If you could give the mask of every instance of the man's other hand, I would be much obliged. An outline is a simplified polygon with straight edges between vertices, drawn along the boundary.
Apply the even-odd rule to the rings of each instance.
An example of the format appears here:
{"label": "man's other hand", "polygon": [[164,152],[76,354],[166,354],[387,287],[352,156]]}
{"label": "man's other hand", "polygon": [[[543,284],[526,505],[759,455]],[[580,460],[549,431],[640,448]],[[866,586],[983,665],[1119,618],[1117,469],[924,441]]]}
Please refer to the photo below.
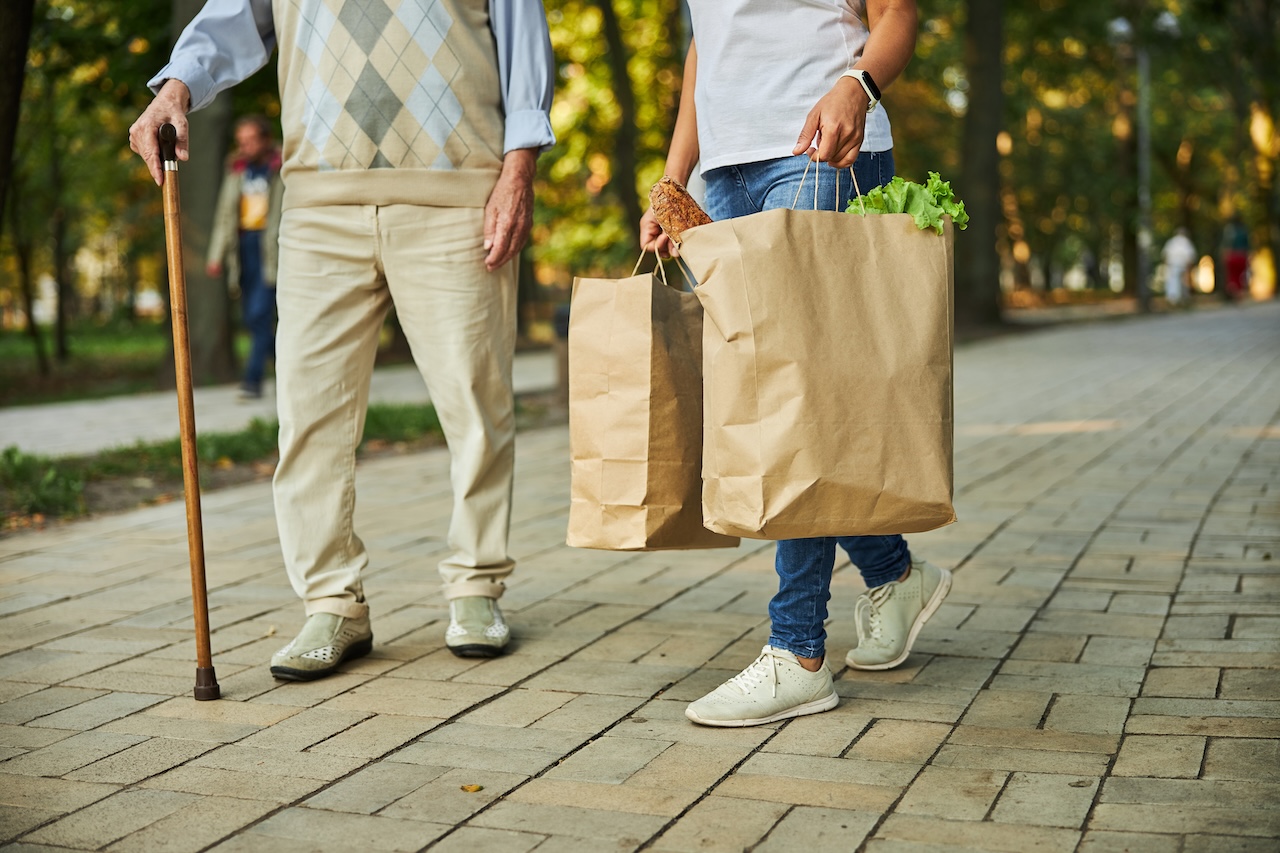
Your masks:
{"label": "man's other hand", "polygon": [[484,264],[491,273],[518,255],[528,241],[533,219],[533,181],[536,170],[536,149],[515,149],[504,156],[501,173],[485,207],[484,228],[484,247],[487,252]]}
{"label": "man's other hand", "polygon": [[190,91],[182,81],[170,78],[166,81],[152,102],[129,129],[130,148],[143,159],[157,185],[163,184],[163,171],[158,138],[159,128],[166,123],[173,124],[177,132],[176,152],[179,160],[188,160],[188,127],[186,115],[190,102]]}

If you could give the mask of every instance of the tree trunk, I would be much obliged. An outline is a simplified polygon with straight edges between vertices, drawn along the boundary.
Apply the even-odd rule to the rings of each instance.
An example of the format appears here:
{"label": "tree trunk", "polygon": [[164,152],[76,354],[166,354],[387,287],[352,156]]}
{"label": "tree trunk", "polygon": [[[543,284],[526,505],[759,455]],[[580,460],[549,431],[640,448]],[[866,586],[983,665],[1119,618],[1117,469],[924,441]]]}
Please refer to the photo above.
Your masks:
{"label": "tree trunk", "polygon": [[[189,116],[190,159],[180,164],[183,252],[189,311],[192,377],[195,384],[207,384],[235,380],[237,373],[233,342],[229,293],[223,276],[211,277],[206,274],[205,263],[232,117],[230,93],[225,91],[209,106]],[[172,0],[172,33],[174,40],[204,4],[204,0]],[[165,366],[166,375],[172,376],[173,367],[171,359]]]}
{"label": "tree trunk", "polygon": [[55,124],[51,123],[53,130],[49,145],[49,167],[50,187],[54,202],[51,220],[52,258],[56,284],[55,357],[59,363],[66,363],[70,357],[68,315],[73,308],[72,280],[67,243],[67,213],[64,201],[65,196],[64,175],[62,167],[62,152]]}
{"label": "tree trunk", "polygon": [[18,277],[26,320],[27,333],[31,340],[40,376],[47,378],[50,374],[50,363],[44,347],[43,338],[35,317],[35,289],[31,261],[33,249],[30,237],[23,231],[21,215],[20,183],[15,180],[11,182],[10,192],[11,212],[9,223],[11,238],[18,270]]}
{"label": "tree trunk", "polygon": [[962,143],[962,170],[958,184],[970,218],[968,231],[956,238],[956,316],[964,322],[982,325],[1001,322],[999,277],[1000,265],[997,249],[997,231],[1001,216],[999,157],[996,145],[1003,118],[1003,35],[1002,26],[1004,0],[969,0],[965,47],[970,99],[964,125]]}
{"label": "tree trunk", "polygon": [[611,0],[595,0],[602,13],[602,27],[608,50],[608,58],[612,74],[614,95],[620,110],[620,121],[615,135],[614,168],[610,183],[619,201],[628,230],[633,240],[638,240],[638,225],[642,212],[636,186],[637,142],[637,126],[634,90],[628,72],[629,52],[622,37],[619,21]]}
{"label": "tree trunk", "polygon": [[33,22],[34,0],[5,0],[0,6],[0,213],[6,209],[5,203],[12,176],[14,157],[14,142],[18,124],[28,48]]}

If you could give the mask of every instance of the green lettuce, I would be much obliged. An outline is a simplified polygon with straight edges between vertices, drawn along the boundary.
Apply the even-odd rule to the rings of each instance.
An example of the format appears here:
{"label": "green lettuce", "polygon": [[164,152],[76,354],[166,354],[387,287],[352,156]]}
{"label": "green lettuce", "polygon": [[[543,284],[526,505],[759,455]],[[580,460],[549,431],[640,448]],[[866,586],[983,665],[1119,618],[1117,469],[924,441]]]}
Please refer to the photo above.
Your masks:
{"label": "green lettuce", "polygon": [[955,226],[960,229],[965,229],[969,218],[963,203],[956,198],[949,182],[942,181],[938,172],[929,172],[926,184],[922,185],[895,176],[889,184],[873,189],[861,197],[850,201],[846,212],[859,214],[904,213],[911,215],[919,229],[933,228],[940,236],[943,232],[943,216],[950,216]]}

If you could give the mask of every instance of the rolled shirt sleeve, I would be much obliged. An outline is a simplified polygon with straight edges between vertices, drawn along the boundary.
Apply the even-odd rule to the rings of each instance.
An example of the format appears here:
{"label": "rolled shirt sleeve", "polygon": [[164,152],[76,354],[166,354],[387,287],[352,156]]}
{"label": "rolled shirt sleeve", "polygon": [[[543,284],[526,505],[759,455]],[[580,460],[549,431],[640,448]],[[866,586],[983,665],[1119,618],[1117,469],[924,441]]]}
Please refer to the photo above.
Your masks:
{"label": "rolled shirt sleeve", "polygon": [[190,89],[192,111],[209,104],[218,93],[246,79],[266,64],[275,48],[275,34],[270,0],[209,0],[178,37],[169,63],[147,84],[156,93],[167,79],[179,79]]}
{"label": "rolled shirt sleeve", "polygon": [[549,115],[554,89],[555,65],[545,13],[541,0],[490,0],[490,20],[496,43],[500,79],[505,116],[504,154],[513,150],[527,148],[547,149],[556,142]]}

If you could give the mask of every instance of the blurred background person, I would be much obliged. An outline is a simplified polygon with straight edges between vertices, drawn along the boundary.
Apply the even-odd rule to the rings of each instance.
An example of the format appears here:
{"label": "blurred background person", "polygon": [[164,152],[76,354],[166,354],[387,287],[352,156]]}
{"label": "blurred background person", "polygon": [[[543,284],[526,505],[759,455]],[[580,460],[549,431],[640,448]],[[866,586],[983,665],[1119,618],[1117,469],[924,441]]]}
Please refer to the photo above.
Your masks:
{"label": "blurred background person", "polygon": [[236,123],[234,134],[236,149],[229,159],[218,199],[208,253],[207,272],[216,278],[226,272],[229,285],[239,289],[244,327],[250,336],[251,344],[240,388],[240,399],[260,399],[267,360],[274,360],[275,316],[275,287],[278,261],[278,236],[283,186],[279,176],[281,159],[269,121],[263,116],[246,116]]}
{"label": "blurred background person", "polygon": [[1185,227],[1179,227],[1174,234],[1165,244],[1162,251],[1162,257],[1165,267],[1165,297],[1171,307],[1183,304],[1187,298],[1187,284],[1189,271],[1197,259],[1197,252]]}
{"label": "blurred background person", "polygon": [[1231,301],[1238,301],[1244,297],[1248,267],[1249,241],[1248,231],[1239,213],[1235,213],[1225,225],[1221,247],[1225,277],[1225,296]]}

